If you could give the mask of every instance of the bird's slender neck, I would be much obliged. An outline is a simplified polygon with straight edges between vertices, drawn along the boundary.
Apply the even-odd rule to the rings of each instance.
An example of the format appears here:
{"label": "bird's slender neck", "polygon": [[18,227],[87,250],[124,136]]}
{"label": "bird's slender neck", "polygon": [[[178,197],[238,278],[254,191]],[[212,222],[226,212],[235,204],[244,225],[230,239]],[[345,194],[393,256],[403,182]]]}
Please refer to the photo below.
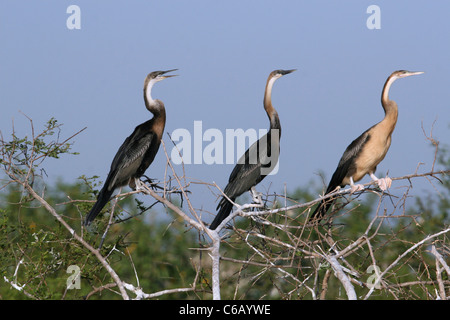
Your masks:
{"label": "bird's slender neck", "polygon": [[277,112],[273,106],[272,104],[272,100],[271,98],[273,85],[277,78],[272,77],[267,80],[265,91],[264,102],[264,107],[269,118],[270,122],[270,129],[281,129],[280,121]]}
{"label": "bird's slender neck", "polygon": [[394,81],[399,78],[394,76],[390,76],[386,81],[383,89],[382,94],[381,100],[382,106],[385,112],[385,117],[382,122],[384,122],[389,128],[389,132],[392,133],[396,124],[398,116],[398,109],[397,105],[395,101],[389,99],[389,91]]}
{"label": "bird's slender neck", "polygon": [[161,101],[157,99],[153,99],[151,95],[151,92],[153,85],[157,82],[152,79],[144,86],[144,98],[146,107],[149,111],[153,113],[155,117],[159,117],[161,116],[165,118],[165,110],[164,105]]}

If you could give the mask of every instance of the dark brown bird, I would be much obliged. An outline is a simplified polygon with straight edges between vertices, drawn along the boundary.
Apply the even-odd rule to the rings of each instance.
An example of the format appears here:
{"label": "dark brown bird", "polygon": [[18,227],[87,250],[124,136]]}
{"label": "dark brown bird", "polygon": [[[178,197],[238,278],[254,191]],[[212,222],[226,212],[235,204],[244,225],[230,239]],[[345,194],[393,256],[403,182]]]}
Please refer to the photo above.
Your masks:
{"label": "dark brown bird", "polygon": [[153,161],[158,151],[165,126],[166,118],[164,103],[157,99],[151,98],[151,91],[154,84],[164,79],[175,76],[176,75],[164,75],[167,73],[178,69],[163,71],[154,71],[147,75],[144,84],[144,99],[146,107],[153,115],[153,118],[137,126],[134,131],[123,143],[116,154],[112,162],[108,176],[99,194],[96,202],[87,216],[84,223],[86,226],[91,223],[111,198],[114,191],[118,188],[129,184],[132,189],[139,189],[141,183],[139,179]]}
{"label": "dark brown bird", "polygon": [[[264,108],[270,120],[270,129],[266,135],[262,137],[251,146],[240,159],[234,168],[230,175],[228,183],[224,190],[224,194],[233,201],[245,192],[251,190],[253,198],[260,203],[254,187],[266,177],[275,167],[277,163],[280,150],[280,146],[281,126],[279,117],[275,109],[272,104],[271,95],[273,85],[275,81],[281,77],[294,71],[294,70],[276,70],[271,72],[266,83],[264,99]],[[210,227],[211,230],[216,229],[220,224],[231,212],[233,205],[226,197],[222,197],[217,207],[218,212]]]}
{"label": "dark brown bird", "polygon": [[[398,108],[396,102],[389,99],[389,91],[391,86],[395,80],[414,75],[422,74],[424,72],[414,72],[403,70],[399,70],[394,72],[388,77],[382,90],[381,103],[385,113],[384,119],[367,130],[363,133],[348,146],[343,154],[335,171],[329,183],[325,195],[333,192],[339,187],[351,186],[352,193],[365,188],[360,184],[354,184],[359,181],[367,174],[377,183],[381,190],[385,190],[391,186],[392,180],[387,177],[378,179],[374,174],[378,165],[385,157],[391,144],[391,137],[397,121],[398,115]],[[336,199],[333,197],[321,201],[311,216],[310,220],[320,221]]]}

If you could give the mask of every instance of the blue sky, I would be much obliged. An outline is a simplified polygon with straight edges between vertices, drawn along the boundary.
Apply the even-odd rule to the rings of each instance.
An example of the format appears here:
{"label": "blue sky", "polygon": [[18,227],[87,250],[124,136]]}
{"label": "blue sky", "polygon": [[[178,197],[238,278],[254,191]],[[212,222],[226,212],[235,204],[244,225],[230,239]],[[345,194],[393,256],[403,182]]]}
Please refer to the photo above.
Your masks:
{"label": "blue sky", "polygon": [[[399,105],[399,118],[390,151],[378,168],[380,177],[387,171],[394,177],[413,173],[421,162],[420,172],[428,172],[432,166],[433,152],[422,131],[422,125],[428,133],[434,124],[433,135],[443,144],[450,145],[449,70],[450,44],[449,1],[395,1],[225,1],[50,1],[1,1],[0,6],[0,99],[2,106],[0,129],[5,137],[11,132],[12,120],[18,133],[29,134],[29,122],[20,112],[32,118],[37,130],[52,116],[64,124],[62,136],[68,137],[82,128],[88,128],[75,139],[74,150],[81,154],[47,162],[45,168],[50,182],[59,177],[70,183],[81,175],[99,175],[103,181],[118,147],[137,125],[151,118],[143,102],[142,88],[145,76],[151,71],[178,68],[179,77],[169,79],[155,85],[153,96],[165,102],[167,113],[166,133],[179,128],[193,130],[194,121],[202,121],[203,129],[268,128],[269,124],[262,103],[265,81],[273,69],[299,69],[274,83],[273,103],[281,118],[282,132],[280,167],[277,175],[265,178],[258,190],[281,193],[311,184],[315,191],[323,185],[319,174],[323,172],[327,183],[347,145],[365,130],[383,118],[380,97],[383,84],[391,72],[400,69],[426,71],[423,75],[398,80],[392,87],[390,97]],[[185,167],[187,177],[224,187],[234,165],[191,164]],[[215,196],[205,186],[192,186],[194,207],[214,212]],[[373,3],[381,9],[381,30],[371,30],[366,27],[367,9]],[[77,4],[81,11],[81,30],[69,30],[66,25],[68,6]],[[146,174],[158,180],[164,179],[165,157],[161,151]],[[394,182],[392,193],[401,193],[406,182]],[[419,183],[416,192],[433,189],[428,183]],[[171,145],[165,134],[166,145]]]}

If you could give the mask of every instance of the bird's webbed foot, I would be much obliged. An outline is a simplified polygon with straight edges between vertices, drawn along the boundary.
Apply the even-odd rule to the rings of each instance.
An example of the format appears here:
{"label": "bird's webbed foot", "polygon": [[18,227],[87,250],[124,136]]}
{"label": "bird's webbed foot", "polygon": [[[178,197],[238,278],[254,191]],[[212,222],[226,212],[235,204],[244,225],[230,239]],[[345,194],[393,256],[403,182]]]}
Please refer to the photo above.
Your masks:
{"label": "bird's webbed foot", "polygon": [[384,177],[386,178],[382,178],[377,181],[378,185],[382,191],[385,191],[391,187],[392,183],[392,179],[388,177]]}
{"label": "bird's webbed foot", "polygon": [[392,183],[392,179],[386,176],[385,178],[378,178],[372,173],[370,176],[377,184],[382,191],[385,191],[391,187]]}
{"label": "bird's webbed foot", "polygon": [[144,186],[144,182],[143,182],[138,178],[131,178],[129,182],[129,187],[135,191],[142,192],[145,190]]}
{"label": "bird's webbed foot", "polygon": [[262,193],[256,191],[256,190],[253,186],[250,191],[250,194],[251,192],[253,202],[260,205],[263,205],[262,194]]}
{"label": "bird's webbed foot", "polygon": [[157,181],[156,183],[156,179],[152,179],[145,175],[141,176],[145,178],[142,182],[144,183],[148,183],[150,188],[151,188],[155,191],[160,190],[164,190],[164,187],[159,186],[158,183]]}
{"label": "bird's webbed foot", "polygon": [[365,187],[361,184],[354,184],[352,185],[351,186],[351,193],[356,193],[354,192],[362,191],[364,188]]}
{"label": "bird's webbed foot", "polygon": [[141,192],[145,190],[144,185],[144,183],[138,178],[134,178],[134,188],[132,187],[135,191]]}
{"label": "bird's webbed foot", "polygon": [[364,187],[362,184],[355,184],[352,177],[350,179],[351,194],[355,193],[356,192],[361,191],[365,188]]}

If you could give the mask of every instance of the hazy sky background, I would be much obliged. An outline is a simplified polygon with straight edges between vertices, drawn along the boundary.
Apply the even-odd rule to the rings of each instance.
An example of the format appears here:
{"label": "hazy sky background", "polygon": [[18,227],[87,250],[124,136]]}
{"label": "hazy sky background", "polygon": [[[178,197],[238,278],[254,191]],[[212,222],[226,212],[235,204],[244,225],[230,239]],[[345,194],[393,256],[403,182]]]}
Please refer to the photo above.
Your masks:
{"label": "hazy sky background", "polygon": [[[5,139],[10,136],[13,120],[17,135],[30,135],[29,122],[21,112],[32,118],[37,133],[52,116],[63,124],[62,138],[68,137],[83,128],[88,128],[75,138],[74,150],[80,154],[46,162],[44,166],[50,182],[60,177],[67,182],[73,182],[81,175],[98,175],[104,182],[113,157],[121,144],[137,125],[152,117],[144,105],[142,88],[145,77],[151,71],[177,68],[180,76],[157,83],[152,96],[165,102],[167,114],[166,132],[171,133],[178,128],[186,128],[193,134],[194,121],[202,121],[203,129],[216,128],[225,133],[226,129],[268,129],[269,123],[262,104],[267,75],[274,69],[299,69],[275,82],[272,101],[280,116],[282,128],[280,168],[277,175],[268,177],[258,186],[257,190],[281,193],[311,184],[318,193],[323,185],[319,174],[323,173],[327,183],[347,145],[365,130],[384,117],[379,97],[386,78],[397,69],[425,71],[423,75],[398,80],[392,87],[390,97],[399,104],[399,118],[390,151],[378,168],[378,175],[383,176],[387,171],[394,177],[413,173],[421,162],[420,172],[429,172],[435,152],[423,134],[422,125],[428,134],[434,124],[433,136],[444,145],[450,145],[449,71],[450,67],[450,2],[444,1],[375,1],[123,1],[1,1],[0,6],[0,98],[1,104],[0,129]],[[223,189],[234,165],[185,165],[186,177],[220,185]],[[216,198],[205,186],[192,186],[194,207],[215,213]],[[367,8],[375,3],[381,9],[381,30],[367,29]],[[65,10],[74,3],[81,9],[81,29],[69,30],[65,24],[70,15]],[[158,180],[164,179],[165,157],[161,148],[147,175]],[[423,180],[415,185],[415,192],[434,191],[429,183]],[[394,182],[391,193],[401,195],[406,182]],[[173,147],[165,133],[165,146]],[[367,176],[362,182],[371,181]]]}

